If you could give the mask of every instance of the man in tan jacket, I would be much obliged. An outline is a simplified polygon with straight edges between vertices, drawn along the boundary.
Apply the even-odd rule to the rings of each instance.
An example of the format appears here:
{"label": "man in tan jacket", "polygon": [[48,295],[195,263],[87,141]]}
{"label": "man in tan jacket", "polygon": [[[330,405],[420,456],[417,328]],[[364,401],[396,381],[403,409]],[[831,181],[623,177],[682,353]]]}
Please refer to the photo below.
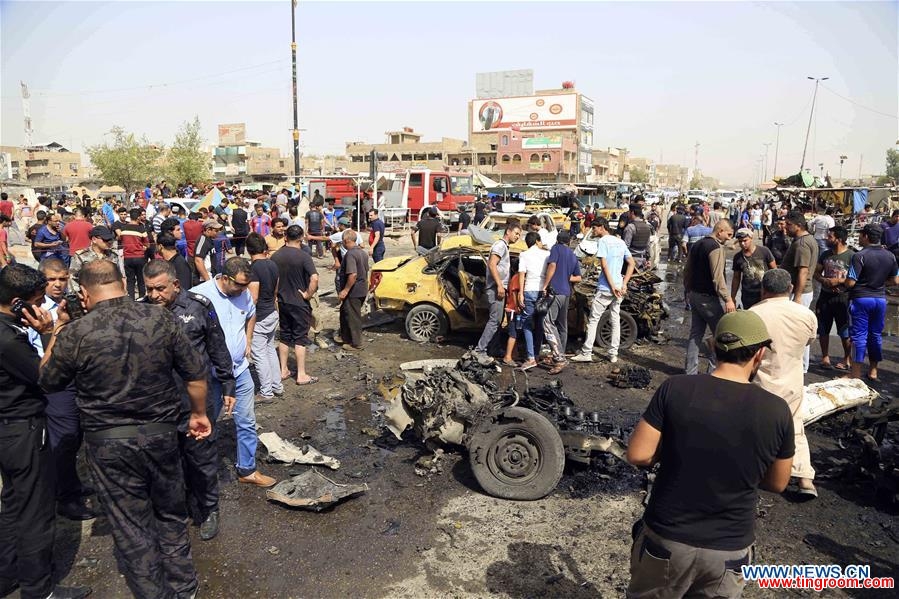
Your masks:
{"label": "man in tan jacket", "polygon": [[811,465],[809,448],[801,415],[804,379],[802,356],[806,347],[816,338],[817,320],[813,312],[801,304],[789,300],[792,289],[790,273],[782,269],[772,269],[765,273],[762,280],[762,301],[752,306],[751,311],[756,312],[766,324],[772,339],[771,351],[767,352],[757,373],[756,383],[766,390],[783,398],[787,403],[793,416],[795,439],[795,451],[791,475],[796,478],[800,493],[810,498],[817,497],[817,492],[812,482],[815,472]]}

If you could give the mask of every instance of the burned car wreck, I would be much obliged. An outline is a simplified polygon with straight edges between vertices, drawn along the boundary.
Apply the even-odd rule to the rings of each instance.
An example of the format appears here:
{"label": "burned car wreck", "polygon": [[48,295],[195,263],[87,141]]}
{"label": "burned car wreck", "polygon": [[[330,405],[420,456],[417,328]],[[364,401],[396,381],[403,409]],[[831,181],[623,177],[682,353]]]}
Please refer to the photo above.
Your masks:
{"label": "burned car wreck", "polygon": [[494,383],[499,371],[494,365],[485,366],[466,354],[452,369],[439,361],[434,366],[420,360],[421,372],[405,370],[403,383],[381,389],[388,405],[385,415],[387,428],[398,438],[409,428],[432,450],[444,443],[464,446],[468,451],[470,466],[476,479],[486,493],[501,498],[519,500],[538,500],[550,493],[561,479],[566,459],[582,464],[591,465],[612,455],[623,460],[626,452],[622,431],[603,422],[600,414],[584,412],[565,394],[559,381],[519,393],[514,387],[500,388]]}
{"label": "burned car wreck", "polygon": [[[401,256],[384,259],[373,266],[370,285],[376,310],[403,317],[407,336],[413,341],[424,342],[440,338],[451,332],[477,332],[482,330],[488,321],[489,309],[485,290],[490,243],[494,240],[495,233],[472,227],[475,231],[470,235],[451,237],[426,256]],[[637,339],[662,340],[660,333],[662,319],[667,318],[668,310],[655,286],[661,281],[652,271],[637,273],[631,280],[621,308],[621,349],[628,349]],[[584,335],[598,276],[597,258],[586,256],[581,261],[584,280],[575,287],[573,297],[569,303],[568,326],[572,336]],[[600,322],[596,343],[608,347],[611,342],[610,314],[605,314]],[[517,272],[518,254],[526,249],[522,241],[510,246],[512,272]]]}

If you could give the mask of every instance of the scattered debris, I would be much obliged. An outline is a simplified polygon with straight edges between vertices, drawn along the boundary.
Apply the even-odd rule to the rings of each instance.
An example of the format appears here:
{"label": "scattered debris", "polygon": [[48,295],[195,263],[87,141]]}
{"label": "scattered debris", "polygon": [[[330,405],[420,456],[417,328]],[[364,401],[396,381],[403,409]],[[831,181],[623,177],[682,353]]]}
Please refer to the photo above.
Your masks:
{"label": "scattered debris", "polygon": [[419,476],[427,476],[433,474],[443,474],[443,459],[444,453],[443,449],[437,448],[433,455],[428,455],[420,457],[415,464],[415,474]]}
{"label": "scattered debris", "polygon": [[292,464],[302,464],[323,465],[335,470],[341,466],[339,460],[324,455],[310,445],[305,445],[301,448],[283,439],[276,432],[268,432],[259,435],[259,439],[265,446],[271,459]]}
{"label": "scattered debris", "polygon": [[374,428],[368,427],[363,427],[360,432],[365,435],[376,438],[380,436],[380,430]]}
{"label": "scattered debris", "polygon": [[650,371],[645,367],[634,365],[630,365],[622,367],[614,367],[608,377],[610,384],[618,388],[634,388],[643,389],[649,386],[652,376]]}
{"label": "scattered debris", "polygon": [[387,526],[381,533],[382,535],[393,536],[398,535],[400,528],[400,522],[392,520],[387,521]]}
{"label": "scattered debris", "polygon": [[859,379],[845,379],[841,378],[823,382],[810,384],[805,386],[802,406],[802,421],[807,425],[838,412],[862,405],[869,405],[880,395]]}
{"label": "scattered debris", "polygon": [[75,564],[76,567],[96,567],[99,563],[99,559],[90,557],[84,557]]}
{"label": "scattered debris", "polygon": [[366,483],[358,484],[340,484],[324,476],[315,467],[301,474],[280,482],[265,492],[268,499],[290,506],[316,511],[321,511],[344,500],[358,496],[368,491],[369,487]]}
{"label": "scattered debris", "polygon": [[424,359],[401,363],[399,368],[403,371],[418,370],[425,370],[436,367],[454,368],[458,361],[454,359]]}
{"label": "scattered debris", "polygon": [[272,555],[276,555],[280,554],[280,549],[279,549],[275,546],[271,546],[266,549],[267,553],[268,553]]}

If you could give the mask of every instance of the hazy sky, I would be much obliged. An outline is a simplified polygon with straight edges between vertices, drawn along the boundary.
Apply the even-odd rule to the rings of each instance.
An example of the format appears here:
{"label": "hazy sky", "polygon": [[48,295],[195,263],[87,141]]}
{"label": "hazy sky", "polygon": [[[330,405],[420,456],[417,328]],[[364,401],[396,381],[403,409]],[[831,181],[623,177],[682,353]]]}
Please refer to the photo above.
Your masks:
{"label": "hazy sky", "polygon": [[[778,173],[798,171],[814,85],[806,76],[830,76],[819,91],[806,165],[822,163],[836,177],[840,153],[848,156],[843,175],[857,176],[861,156],[863,173],[882,172],[885,152],[899,139],[898,2],[811,3],[475,2],[300,2],[297,9],[298,64],[302,150],[307,153],[343,153],[345,141],[383,142],[385,131],[411,125],[428,141],[447,136],[467,139],[467,102],[474,97],[476,72],[533,68],[536,89],[556,88],[567,79],[595,102],[595,147],[626,146],[635,155],[693,166],[693,144],[698,141],[700,169],[733,184],[751,181],[765,142],[775,142],[774,121],[782,121]],[[35,142],[57,141],[78,150],[99,141],[116,124],[168,145],[180,124],[198,114],[208,143],[215,143],[217,123],[246,122],[248,138],[289,151],[292,123],[290,85],[290,0],[245,2],[0,2],[0,85],[2,89],[0,143],[21,145],[23,133],[19,80],[29,84]],[[775,147],[769,146],[768,173],[772,175]]]}

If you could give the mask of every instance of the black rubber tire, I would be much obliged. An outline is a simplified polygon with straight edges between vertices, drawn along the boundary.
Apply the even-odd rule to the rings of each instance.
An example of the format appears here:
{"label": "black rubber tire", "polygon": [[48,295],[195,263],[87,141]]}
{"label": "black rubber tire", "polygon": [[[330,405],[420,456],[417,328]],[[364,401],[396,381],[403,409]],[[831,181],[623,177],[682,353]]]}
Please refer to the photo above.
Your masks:
{"label": "black rubber tire", "polygon": [[442,310],[431,304],[420,304],[412,308],[408,313],[405,320],[405,329],[408,337],[412,340],[418,342],[426,342],[440,336],[445,336],[448,330],[448,321],[446,316]]}
{"label": "black rubber tire", "polygon": [[[620,330],[621,334],[620,339],[619,350],[624,350],[628,349],[633,345],[637,338],[638,332],[638,326],[632,315],[621,310],[620,315]],[[598,329],[594,345],[606,348],[610,347],[611,343],[611,336],[610,311],[603,314],[598,325]]]}
{"label": "black rubber tire", "polygon": [[565,451],[559,432],[551,422],[539,413],[522,407],[512,407],[493,415],[480,424],[472,434],[468,445],[470,465],[475,478],[486,493],[499,498],[515,500],[535,500],[543,498],[555,489],[562,476],[565,460]]}

